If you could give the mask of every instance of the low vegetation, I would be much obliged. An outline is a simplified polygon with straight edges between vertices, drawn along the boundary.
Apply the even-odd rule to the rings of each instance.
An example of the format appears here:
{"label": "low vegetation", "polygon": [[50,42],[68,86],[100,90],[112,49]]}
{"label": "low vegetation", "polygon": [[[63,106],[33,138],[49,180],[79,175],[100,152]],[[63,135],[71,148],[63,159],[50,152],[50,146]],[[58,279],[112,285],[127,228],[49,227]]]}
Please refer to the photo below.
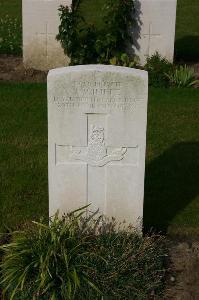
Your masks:
{"label": "low vegetation", "polygon": [[148,70],[149,78],[149,84],[150,86],[159,87],[168,87],[170,82],[168,77],[167,74],[173,71],[174,67],[172,63],[169,62],[169,61],[162,57],[156,52],[156,54],[152,55],[153,56],[147,58],[147,61],[145,67],[144,67],[147,72]]}
{"label": "low vegetation", "polygon": [[9,243],[4,244],[1,248],[3,255],[1,266],[1,284],[3,288],[3,295],[11,299],[50,299],[55,300],[90,299],[107,299],[111,298],[124,299],[147,299],[151,296],[155,297],[161,293],[165,274],[165,258],[167,254],[163,238],[159,236],[142,237],[131,227],[124,224],[116,224],[115,220],[108,221],[103,217],[95,217],[96,213],[84,218],[85,209],[81,209],[65,216],[60,220],[57,213],[48,226],[43,223],[34,223],[25,227],[23,231],[14,232]]}
{"label": "low vegetation", "polygon": [[197,84],[197,85],[199,84],[199,80],[196,80],[195,77],[195,73],[193,68],[187,67],[186,65],[182,65],[178,67],[177,67],[172,71],[174,72],[167,73],[166,76],[168,77],[170,85],[175,86],[179,87],[177,88],[184,87],[191,87]]}
{"label": "low vegetation", "polygon": [[147,58],[147,62],[144,68],[148,72],[149,76],[149,85],[155,87],[176,87],[180,88],[187,87],[194,87],[199,84],[199,80],[197,80],[195,74],[194,69],[185,65],[176,66],[168,61],[168,60],[162,57],[156,52],[155,54],[150,57]]}

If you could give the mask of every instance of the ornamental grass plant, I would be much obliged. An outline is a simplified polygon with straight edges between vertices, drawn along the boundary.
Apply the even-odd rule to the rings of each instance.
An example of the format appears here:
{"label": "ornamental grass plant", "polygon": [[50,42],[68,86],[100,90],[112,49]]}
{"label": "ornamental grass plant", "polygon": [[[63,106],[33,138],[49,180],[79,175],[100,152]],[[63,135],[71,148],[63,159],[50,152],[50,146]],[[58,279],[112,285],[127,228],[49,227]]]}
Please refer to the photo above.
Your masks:
{"label": "ornamental grass plant", "polygon": [[24,230],[12,233],[10,242],[6,242],[1,248],[3,256],[1,264],[1,284],[4,299],[20,299],[24,300],[37,299],[77,300],[84,299],[148,299],[157,295],[161,294],[165,272],[164,264],[166,253],[163,237],[153,235],[143,237],[130,226],[124,224],[117,224],[114,219],[108,220],[101,216],[99,218],[96,213],[85,216],[85,208],[64,216],[60,219],[57,212],[54,218],[50,220],[50,224],[33,222],[30,226],[26,226]]}
{"label": "ornamental grass plant", "polygon": [[199,80],[196,80],[195,75],[194,69],[185,65],[181,65],[168,74],[166,74],[169,80],[171,86],[174,86],[179,88],[184,87],[191,87],[197,84],[197,85],[199,84]]}

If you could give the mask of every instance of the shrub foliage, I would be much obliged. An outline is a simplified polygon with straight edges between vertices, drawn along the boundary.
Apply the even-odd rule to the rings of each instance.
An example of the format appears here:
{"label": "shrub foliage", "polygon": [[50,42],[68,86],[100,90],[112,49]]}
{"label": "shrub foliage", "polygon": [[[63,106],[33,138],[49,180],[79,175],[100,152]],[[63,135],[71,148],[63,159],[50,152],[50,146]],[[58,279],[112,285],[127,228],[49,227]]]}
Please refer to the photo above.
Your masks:
{"label": "shrub foliage", "polygon": [[1,284],[3,288],[3,294],[10,299],[21,299],[25,300],[34,299],[68,300],[99,299],[148,299],[152,296],[157,295],[161,292],[163,279],[165,273],[164,268],[164,259],[165,251],[163,239],[157,236],[147,237],[142,237],[130,227],[125,227],[124,224],[118,225],[113,219],[109,221],[102,217],[94,217],[95,214],[83,218],[84,209],[71,213],[59,220],[57,213],[48,226],[42,223],[34,223],[23,231],[15,232],[12,235],[12,240],[4,244],[1,248],[4,254],[1,265]]}
{"label": "shrub foliage", "polygon": [[118,61],[124,52],[125,52],[126,46],[131,40],[131,36],[129,33],[129,27],[132,27],[134,22],[132,12],[134,8],[134,0],[106,0],[106,3],[102,9],[102,17],[105,25],[103,29],[99,30],[94,24],[90,24],[79,14],[78,8],[81,0],[75,0],[71,6],[72,7],[64,6],[60,6],[59,10],[61,23],[59,27],[59,33],[56,39],[60,41],[65,53],[71,60],[71,65],[97,63],[102,63],[107,64],[115,57]]}
{"label": "shrub foliage", "polygon": [[155,54],[150,57],[147,58],[147,62],[144,68],[149,74],[149,84],[150,86],[159,87],[166,87],[170,85],[169,79],[167,75],[168,73],[172,72],[173,68],[173,65],[165,58],[161,57],[161,55],[160,54],[156,52]]}

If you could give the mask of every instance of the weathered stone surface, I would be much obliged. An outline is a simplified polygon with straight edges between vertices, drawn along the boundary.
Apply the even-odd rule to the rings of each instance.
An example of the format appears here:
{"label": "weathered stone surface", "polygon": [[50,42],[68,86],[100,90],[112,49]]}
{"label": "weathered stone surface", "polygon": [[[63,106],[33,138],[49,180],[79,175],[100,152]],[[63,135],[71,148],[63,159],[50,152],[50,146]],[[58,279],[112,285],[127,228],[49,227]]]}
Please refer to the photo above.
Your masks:
{"label": "weathered stone surface", "polygon": [[161,55],[166,58],[173,63],[174,47],[175,32],[176,14],[176,8],[177,0],[135,0],[136,15],[137,23],[137,27],[133,29],[133,36],[134,44],[132,47],[133,52],[140,58],[141,65],[145,64],[147,56],[151,56],[157,51]]}
{"label": "weathered stone surface", "polygon": [[99,208],[101,212],[109,216],[114,216],[120,221],[124,220],[137,226],[143,215],[144,177],[147,111],[148,77],[147,72],[139,70],[121,67],[98,65],[84,65],[50,70],[48,77],[48,120],[49,138],[48,142],[49,150],[49,199],[50,215],[52,215],[59,209],[60,213],[64,213],[91,203],[91,209],[95,210]]}
{"label": "weathered stone surface", "polygon": [[48,70],[52,68],[64,66],[68,65],[69,59],[65,56],[60,44],[56,39],[56,36],[58,32],[58,27],[60,22],[58,14],[58,9],[60,4],[67,5],[71,5],[71,0],[23,0],[22,4],[23,12],[23,60],[25,68],[32,68],[40,70]]}

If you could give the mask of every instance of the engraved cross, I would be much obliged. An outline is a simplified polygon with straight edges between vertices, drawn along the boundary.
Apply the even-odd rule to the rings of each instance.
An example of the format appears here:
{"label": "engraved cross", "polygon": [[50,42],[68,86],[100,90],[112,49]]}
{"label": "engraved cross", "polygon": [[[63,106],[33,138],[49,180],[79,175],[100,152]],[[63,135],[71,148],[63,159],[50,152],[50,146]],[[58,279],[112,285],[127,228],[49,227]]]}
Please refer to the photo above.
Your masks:
{"label": "engraved cross", "polygon": [[160,38],[161,36],[162,35],[153,33],[152,27],[152,23],[149,23],[148,32],[143,34],[144,38],[147,38],[148,39],[146,52],[145,56],[148,57],[152,55],[154,53],[151,53],[151,48],[152,40],[155,38]]}
{"label": "engraved cross", "polygon": [[39,37],[39,36],[44,38],[45,40],[45,54],[47,61],[48,59],[48,51],[49,43],[48,38],[49,36],[53,36],[55,39],[55,35],[54,33],[50,33],[49,27],[48,23],[45,23],[45,25],[44,32],[38,32],[36,33],[38,37]]}
{"label": "engraved cross", "polygon": [[106,213],[107,193],[107,183],[108,177],[107,168],[122,167],[125,165],[131,167],[137,166],[139,153],[138,145],[136,144],[134,145],[116,148],[115,147],[107,146],[105,140],[105,135],[107,130],[103,122],[97,122],[88,126],[87,122],[87,146],[79,147],[71,145],[56,145],[56,162],[55,160],[56,165],[69,165],[74,166],[78,164],[83,167],[86,167],[86,182],[87,187],[86,188],[87,192],[86,199],[87,199],[85,204],[94,203],[96,205],[95,209],[100,208],[101,213]]}

